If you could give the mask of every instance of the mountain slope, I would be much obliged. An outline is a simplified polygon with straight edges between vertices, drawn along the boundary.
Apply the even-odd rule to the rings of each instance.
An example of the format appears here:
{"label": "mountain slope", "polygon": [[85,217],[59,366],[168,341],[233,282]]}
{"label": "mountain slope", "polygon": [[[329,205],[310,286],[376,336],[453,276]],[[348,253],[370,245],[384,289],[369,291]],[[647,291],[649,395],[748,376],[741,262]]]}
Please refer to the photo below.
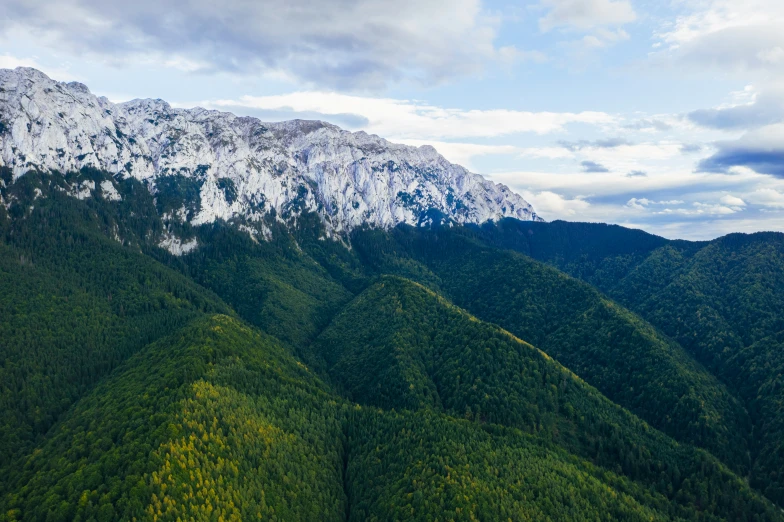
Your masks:
{"label": "mountain slope", "polygon": [[730,386],[749,411],[754,428],[752,433],[750,482],[784,506],[784,389],[781,378],[784,320],[781,311],[784,307],[784,235],[779,233],[733,234],[708,242],[669,241],[637,231],[603,225],[574,223],[526,224],[509,220],[495,225],[483,226],[479,234],[484,240],[497,245],[515,249],[548,262],[593,284],[649,321],[675,340]]}
{"label": "mountain slope", "polygon": [[357,232],[352,238],[354,246],[381,272],[394,273],[413,278],[441,292],[455,303],[482,319],[499,325],[520,338],[528,341],[572,370],[613,400],[678,440],[706,448],[735,470],[743,472],[748,468],[749,419],[742,406],[719,381],[698,364],[679,346],[661,335],[643,321],[604,297],[592,287],[521,255],[487,246],[475,240],[469,230],[444,228],[428,231],[407,227],[395,229],[390,236],[373,232]]}
{"label": "mountain slope", "polygon": [[38,448],[10,473],[10,492],[1,498],[4,520],[226,519],[268,518],[274,520],[347,520],[425,518],[452,513],[455,519],[497,519],[502,515],[515,519],[591,520],[598,519],[667,520],[679,516],[711,518],[710,512],[736,520],[781,520],[777,512],[706,456],[694,463],[701,471],[694,476],[684,460],[676,472],[682,483],[676,502],[571,455],[544,440],[512,430],[458,420],[433,412],[392,413],[350,405],[335,395],[276,341],[226,316],[204,317],[142,349],[76,405]]}
{"label": "mountain slope", "polygon": [[4,469],[11,458],[31,448],[69,407],[116,367],[146,344],[205,313],[233,313],[219,298],[180,273],[164,266],[137,250],[124,247],[101,232],[106,217],[86,203],[51,190],[50,197],[34,199],[36,194],[47,188],[33,175],[15,185],[15,194],[22,199],[22,192],[31,192],[26,213],[12,221],[0,219],[0,361],[0,406],[0,432],[3,442],[0,452],[0,469]]}
{"label": "mountain slope", "polygon": [[[385,277],[357,297],[332,323],[313,345],[314,357],[324,357],[328,375],[347,396],[367,405],[398,410],[428,410],[474,421],[493,433],[492,425],[505,425],[531,433],[562,446],[574,454],[629,478],[660,499],[669,498],[674,504],[663,509],[671,515],[689,518],[704,510],[703,516],[730,516],[723,496],[730,490],[745,490],[745,485],[714,458],[687,445],[679,445],[615,405],[542,352],[497,327],[479,321],[418,284],[395,277]],[[691,489],[694,483],[701,483],[700,489]]]}
{"label": "mountain slope", "polygon": [[170,212],[171,219],[199,224],[232,219],[258,221],[271,214],[292,222],[305,209],[321,216],[330,232],[349,230],[366,223],[388,228],[399,223],[416,224],[446,218],[458,222],[482,222],[503,217],[538,219],[530,205],[506,187],[495,184],[450,163],[429,146],[417,148],[394,144],[362,132],[352,134],[324,122],[302,121],[263,123],[256,119],[201,109],[175,109],[162,100],[136,100],[119,105],[95,96],[81,83],[57,83],[35,69],[0,70],[0,165],[12,169],[16,179],[30,170],[70,172],[89,167],[106,171],[119,178],[132,177],[144,181],[155,195],[160,187],[176,186],[189,196]]}
{"label": "mountain slope", "polygon": [[5,497],[7,520],[144,520],[188,518],[206,519],[343,520],[344,501],[342,483],[342,427],[337,403],[329,398],[323,386],[273,339],[255,332],[226,316],[205,317],[143,349],[83,400],[25,462],[14,469],[9,481],[12,493]]}

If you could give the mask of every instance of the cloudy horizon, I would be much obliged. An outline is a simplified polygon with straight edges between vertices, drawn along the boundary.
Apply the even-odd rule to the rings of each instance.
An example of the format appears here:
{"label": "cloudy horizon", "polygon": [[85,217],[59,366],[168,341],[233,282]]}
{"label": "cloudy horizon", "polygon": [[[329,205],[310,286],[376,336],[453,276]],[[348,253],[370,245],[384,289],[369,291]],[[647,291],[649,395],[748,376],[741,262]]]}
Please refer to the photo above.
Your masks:
{"label": "cloudy horizon", "polygon": [[784,6],[773,0],[673,0],[666,2],[627,0],[442,1],[310,0],[243,2],[180,2],[160,13],[149,0],[133,3],[91,0],[39,1],[10,0],[0,5],[0,68],[32,66],[61,81],[80,81],[113,101],[152,97],[183,107],[201,106],[276,121],[296,118],[325,120],[352,131],[362,130],[399,143],[434,146],[445,157],[522,194],[546,220],[600,221],[638,228],[670,238],[709,239],[732,232],[784,231],[784,35],[776,29],[784,20]]}

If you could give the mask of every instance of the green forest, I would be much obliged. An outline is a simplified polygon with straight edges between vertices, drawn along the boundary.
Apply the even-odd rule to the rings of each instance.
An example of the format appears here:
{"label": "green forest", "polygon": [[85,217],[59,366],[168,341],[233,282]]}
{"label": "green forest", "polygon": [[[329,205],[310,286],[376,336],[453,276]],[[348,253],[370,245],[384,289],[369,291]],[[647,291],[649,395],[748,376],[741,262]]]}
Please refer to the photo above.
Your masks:
{"label": "green forest", "polygon": [[[217,520],[423,520],[616,520],[783,521],[784,512],[784,234],[731,235],[706,243],[670,241],[638,231],[598,224],[503,221],[483,225],[354,230],[350,235],[326,238],[320,218],[304,213],[291,228],[271,218],[263,223],[269,235],[249,234],[253,221],[195,226],[163,220],[162,213],[179,205],[176,182],[154,198],[142,183],[89,169],[71,173],[30,173],[1,187],[0,232],[0,521]],[[97,195],[81,201],[67,195],[62,187],[85,179],[111,182],[123,199],[109,202]],[[177,257],[157,245],[163,233],[196,240],[198,247]]]}

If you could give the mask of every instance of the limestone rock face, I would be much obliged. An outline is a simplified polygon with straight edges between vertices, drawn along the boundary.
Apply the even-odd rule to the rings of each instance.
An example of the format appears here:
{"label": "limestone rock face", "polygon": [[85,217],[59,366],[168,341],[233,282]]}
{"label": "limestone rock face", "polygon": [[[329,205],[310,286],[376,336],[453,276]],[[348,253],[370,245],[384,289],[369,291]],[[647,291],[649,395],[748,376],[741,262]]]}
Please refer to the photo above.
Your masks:
{"label": "limestone rock face", "polygon": [[[196,225],[222,219],[258,220],[271,213],[283,220],[295,219],[303,211],[317,212],[331,231],[343,232],[364,224],[386,228],[402,223],[419,225],[430,222],[436,216],[459,223],[477,223],[509,217],[525,220],[540,220],[529,203],[503,185],[496,184],[447,161],[430,146],[414,147],[395,144],[363,132],[352,133],[325,122],[295,120],[276,124],[211,110],[172,108],[166,101],[146,99],[117,104],[92,94],[84,84],[56,82],[34,68],[0,69],[0,165],[12,169],[15,179],[32,169],[66,172],[92,166],[121,178],[131,176],[145,182],[153,194],[167,183],[186,181],[197,188],[198,198],[190,212],[177,212],[178,218]],[[85,187],[80,191],[103,190],[110,200],[117,197],[108,186]]]}

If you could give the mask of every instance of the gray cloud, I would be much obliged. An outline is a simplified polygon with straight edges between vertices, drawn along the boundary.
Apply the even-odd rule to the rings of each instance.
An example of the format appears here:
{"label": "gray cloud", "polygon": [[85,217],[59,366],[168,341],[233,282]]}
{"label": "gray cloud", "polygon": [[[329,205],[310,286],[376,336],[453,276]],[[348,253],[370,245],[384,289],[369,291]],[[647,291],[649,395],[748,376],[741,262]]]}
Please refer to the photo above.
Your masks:
{"label": "gray cloud", "polygon": [[609,172],[609,169],[602,165],[598,163],[591,161],[582,161],[581,166],[583,167],[583,171],[587,173],[605,173]]}
{"label": "gray cloud", "polygon": [[625,145],[631,145],[630,142],[623,138],[610,138],[606,139],[602,139],[591,141],[587,140],[569,141],[562,140],[558,142],[559,145],[573,152],[581,150],[585,148],[614,148]]}
{"label": "gray cloud", "polygon": [[745,129],[778,123],[784,120],[784,93],[778,92],[764,92],[752,103],[725,108],[696,110],[687,115],[688,119],[697,124],[706,127],[717,129]]}
{"label": "gray cloud", "polygon": [[631,178],[638,177],[647,177],[647,173],[644,171],[638,170],[634,170],[629,172],[625,176]]}
{"label": "gray cloud", "polygon": [[[494,44],[497,21],[482,14],[480,0],[321,0],[256,1],[226,0],[220,2],[175,0],[164,6],[153,0],[64,0],[57,2],[42,0],[7,0],[0,3],[0,32],[19,30],[35,35],[41,42],[81,56],[90,56],[114,63],[130,60],[151,60],[194,72],[226,71],[241,73],[276,72],[307,82],[349,90],[382,87],[403,78],[429,83],[436,83],[455,76],[477,72],[487,60],[506,59],[516,54],[512,48],[497,49]],[[460,13],[454,16],[443,16],[448,12]]]}
{"label": "gray cloud", "polygon": [[784,124],[765,127],[747,133],[738,140],[719,142],[715,144],[718,150],[711,156],[700,161],[696,169],[701,172],[728,173],[734,167],[746,167],[758,173],[784,178]]}

